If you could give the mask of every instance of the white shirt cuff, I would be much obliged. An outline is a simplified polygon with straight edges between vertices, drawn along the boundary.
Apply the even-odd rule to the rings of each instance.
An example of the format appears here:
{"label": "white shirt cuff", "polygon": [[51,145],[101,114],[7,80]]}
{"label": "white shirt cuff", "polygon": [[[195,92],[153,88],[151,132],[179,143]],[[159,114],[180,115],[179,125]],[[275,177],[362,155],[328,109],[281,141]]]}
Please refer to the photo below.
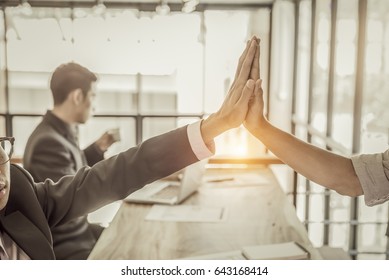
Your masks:
{"label": "white shirt cuff", "polygon": [[213,140],[211,143],[204,143],[204,141],[201,134],[201,121],[198,121],[189,125],[188,124],[187,131],[188,138],[192,149],[197,158],[200,160],[207,158],[214,155],[215,144]]}
{"label": "white shirt cuff", "polygon": [[389,181],[388,177],[389,173],[389,153],[388,149],[385,153],[371,154],[364,154],[356,156],[351,157],[352,162],[356,173],[363,189],[366,206],[370,206],[377,205],[389,200]]}

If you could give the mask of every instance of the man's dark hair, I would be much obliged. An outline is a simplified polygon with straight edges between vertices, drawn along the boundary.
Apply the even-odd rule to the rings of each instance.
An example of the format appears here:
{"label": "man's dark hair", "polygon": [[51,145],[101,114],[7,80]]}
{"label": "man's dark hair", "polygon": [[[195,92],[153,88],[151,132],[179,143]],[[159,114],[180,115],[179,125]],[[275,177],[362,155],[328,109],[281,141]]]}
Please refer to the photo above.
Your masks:
{"label": "man's dark hair", "polygon": [[92,83],[93,82],[97,81],[97,76],[86,68],[76,63],[71,62],[69,63],[63,64],[56,68],[52,75],[50,83],[50,88],[52,92],[54,101],[54,105],[60,105],[65,101],[67,97],[70,92],[76,89],[81,89],[85,97],[90,88]]}

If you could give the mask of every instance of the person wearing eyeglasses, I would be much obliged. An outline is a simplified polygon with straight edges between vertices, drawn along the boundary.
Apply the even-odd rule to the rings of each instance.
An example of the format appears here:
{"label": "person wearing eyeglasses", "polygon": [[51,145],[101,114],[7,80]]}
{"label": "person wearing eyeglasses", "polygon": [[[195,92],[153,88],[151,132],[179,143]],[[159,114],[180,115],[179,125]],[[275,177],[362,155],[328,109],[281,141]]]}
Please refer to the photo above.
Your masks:
{"label": "person wearing eyeglasses", "polygon": [[[86,123],[92,114],[94,93],[94,85],[98,77],[88,69],[74,62],[70,62],[57,67],[51,76],[50,87],[53,96],[54,106],[52,110],[48,110],[30,136],[26,144],[23,159],[23,166],[33,177],[35,181],[43,181],[47,178],[57,181],[65,175],[73,175],[81,168],[87,165],[91,166],[104,159],[104,153],[116,140],[111,133],[106,132],[96,141],[83,150],[80,149],[78,141],[78,125]],[[52,231],[55,252],[57,259],[86,259],[90,253],[104,228],[97,224],[88,223],[87,215],[73,220],[66,224],[54,227]]]}
{"label": "person wearing eyeglasses", "polygon": [[0,137],[0,146],[3,148],[5,155],[3,154],[1,158],[0,156],[0,165],[3,164],[7,163],[10,159],[13,153],[13,150],[15,138],[13,137]]}
{"label": "person wearing eyeglasses", "polygon": [[141,144],[117,155],[101,161],[90,167],[86,166],[82,168],[74,175],[64,176],[57,183],[51,180],[35,183],[29,173],[17,165],[10,165],[10,159],[12,152],[13,138],[7,137],[0,137],[0,259],[55,259],[53,248],[51,229],[78,217],[85,215],[107,204],[125,197],[147,184],[171,174],[193,163],[206,158],[214,154],[214,138],[227,130],[240,126],[246,116],[254,87],[254,82],[251,78],[251,68],[258,64],[258,41],[254,36],[248,43],[239,61],[234,81],[225,100],[217,112],[211,115],[206,119],[146,140]]}

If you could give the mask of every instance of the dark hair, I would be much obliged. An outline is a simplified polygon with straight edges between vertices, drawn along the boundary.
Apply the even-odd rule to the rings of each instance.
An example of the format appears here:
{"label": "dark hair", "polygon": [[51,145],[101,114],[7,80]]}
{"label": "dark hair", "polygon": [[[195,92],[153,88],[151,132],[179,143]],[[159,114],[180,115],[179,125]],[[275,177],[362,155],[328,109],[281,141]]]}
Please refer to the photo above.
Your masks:
{"label": "dark hair", "polygon": [[86,68],[76,63],[71,62],[69,63],[63,64],[56,68],[52,75],[50,83],[50,88],[52,92],[54,101],[54,105],[58,105],[63,103],[66,99],[69,93],[74,90],[80,88],[85,96],[91,87],[92,82],[97,81],[97,76]]}

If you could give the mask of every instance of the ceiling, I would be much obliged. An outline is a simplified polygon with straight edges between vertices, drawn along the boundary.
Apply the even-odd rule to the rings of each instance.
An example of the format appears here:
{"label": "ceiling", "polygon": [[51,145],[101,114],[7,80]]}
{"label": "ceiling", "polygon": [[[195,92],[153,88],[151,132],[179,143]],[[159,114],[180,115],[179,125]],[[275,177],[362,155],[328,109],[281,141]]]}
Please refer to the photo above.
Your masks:
{"label": "ceiling", "polygon": [[[157,4],[161,2],[161,0],[27,0],[32,6],[44,6],[46,5],[51,6],[64,5],[68,5],[72,3],[80,5],[93,5],[97,2],[102,2],[108,6],[111,5],[139,4],[141,5],[144,4]],[[215,5],[242,6],[256,6],[267,5],[272,3],[276,0],[199,0],[199,5]],[[2,3],[6,6],[15,6],[22,2],[26,0],[1,0],[0,3]],[[162,0],[170,4],[182,4],[183,0]]]}
{"label": "ceiling", "polygon": [[[274,2],[274,0],[200,0],[201,5],[202,4],[268,4]],[[162,2],[159,0],[104,0],[101,2],[108,3],[112,2],[117,3],[155,3]],[[94,3],[98,1],[94,0],[50,0],[50,2],[79,2]],[[165,0],[169,3],[181,3],[184,1],[180,0]],[[29,3],[40,2],[44,2],[41,0],[28,0]],[[5,0],[5,2],[20,2],[20,0],[13,0],[9,1]]]}

